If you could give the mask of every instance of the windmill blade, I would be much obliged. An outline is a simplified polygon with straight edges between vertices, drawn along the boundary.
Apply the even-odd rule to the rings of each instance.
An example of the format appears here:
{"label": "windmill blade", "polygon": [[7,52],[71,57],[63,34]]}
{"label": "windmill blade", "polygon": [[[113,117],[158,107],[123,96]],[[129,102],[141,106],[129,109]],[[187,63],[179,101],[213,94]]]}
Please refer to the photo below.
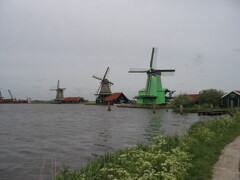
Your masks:
{"label": "windmill blade", "polygon": [[96,94],[99,94],[99,92],[102,86],[102,84],[101,84],[98,89]]}
{"label": "windmill blade", "polygon": [[50,89],[50,91],[56,91],[58,89]]}
{"label": "windmill blade", "polygon": [[146,95],[150,94],[149,93],[149,89],[151,81],[150,80],[150,76],[148,75],[146,87]]}
{"label": "windmill blade", "polygon": [[172,76],[176,73],[174,72],[162,72],[161,75],[164,76]]}
{"label": "windmill blade", "polygon": [[58,80],[57,87],[58,90],[59,86],[60,81]]}
{"label": "windmill blade", "polygon": [[158,72],[162,72],[160,73],[167,72],[175,72],[175,70],[173,69],[159,69],[157,70],[153,70],[153,72],[157,73]]}
{"label": "windmill blade", "polygon": [[109,67],[108,67],[104,75],[103,79],[105,79],[109,71]]}
{"label": "windmill blade", "polygon": [[102,81],[103,79],[100,77],[95,75],[91,76],[94,78]]}
{"label": "windmill blade", "polygon": [[152,50],[151,58],[150,65],[150,69],[152,69],[156,68],[156,64],[157,60],[156,62],[157,58],[157,55],[158,49],[153,47]]}
{"label": "windmill blade", "polygon": [[113,83],[109,81],[109,82],[112,86],[114,83]]}
{"label": "windmill blade", "polygon": [[129,71],[129,73],[146,73],[148,70],[149,69],[141,68],[130,68]]}

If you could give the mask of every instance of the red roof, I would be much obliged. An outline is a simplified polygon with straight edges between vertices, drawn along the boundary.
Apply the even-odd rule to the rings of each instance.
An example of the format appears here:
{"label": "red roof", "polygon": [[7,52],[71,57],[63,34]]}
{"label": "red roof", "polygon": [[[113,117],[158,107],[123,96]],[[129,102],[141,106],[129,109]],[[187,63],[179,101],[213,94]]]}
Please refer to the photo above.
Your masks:
{"label": "red roof", "polygon": [[199,94],[187,94],[187,96],[195,100],[196,99],[199,97]]}
{"label": "red roof", "polygon": [[64,101],[78,101],[82,98],[80,97],[66,97],[65,96]]}
{"label": "red roof", "polygon": [[122,93],[121,92],[119,93],[115,93],[105,98],[105,101],[112,101],[118,98]]}
{"label": "red roof", "polygon": [[223,98],[228,95],[232,93],[233,92],[234,92],[240,95],[240,91],[238,90],[233,90],[235,91],[231,91],[231,92],[224,95],[221,97]]}
{"label": "red roof", "polygon": [[240,91],[238,90],[233,90],[237,93],[240,94]]}

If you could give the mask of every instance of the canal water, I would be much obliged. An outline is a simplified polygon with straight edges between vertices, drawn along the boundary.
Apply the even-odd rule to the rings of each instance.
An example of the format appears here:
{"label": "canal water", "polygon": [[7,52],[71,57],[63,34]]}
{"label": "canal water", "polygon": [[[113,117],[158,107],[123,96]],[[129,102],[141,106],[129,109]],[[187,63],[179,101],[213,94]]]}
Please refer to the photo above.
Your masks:
{"label": "canal water", "polygon": [[60,168],[64,163],[70,166],[71,169],[78,169],[81,165],[85,165],[89,160],[108,152],[113,152],[118,149],[135,145],[136,143],[147,142],[152,137],[156,135],[162,135],[181,134],[194,122],[209,119],[209,117],[199,116],[195,114],[180,115],[167,110],[156,110],[155,115],[151,109],[133,109],[112,107],[112,111],[107,111],[107,106],[81,105],[77,104],[73,105],[69,104],[65,105],[61,104],[0,104],[0,180],[28,180],[49,179],[58,172]]}

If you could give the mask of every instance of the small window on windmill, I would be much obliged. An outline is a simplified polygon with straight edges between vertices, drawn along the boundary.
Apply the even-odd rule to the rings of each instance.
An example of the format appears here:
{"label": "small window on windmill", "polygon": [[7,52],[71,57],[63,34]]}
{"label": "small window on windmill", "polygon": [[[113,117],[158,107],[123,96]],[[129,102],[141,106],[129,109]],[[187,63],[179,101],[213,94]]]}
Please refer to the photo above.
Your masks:
{"label": "small window on windmill", "polygon": [[231,94],[230,96],[231,98],[235,98],[236,96],[236,94]]}

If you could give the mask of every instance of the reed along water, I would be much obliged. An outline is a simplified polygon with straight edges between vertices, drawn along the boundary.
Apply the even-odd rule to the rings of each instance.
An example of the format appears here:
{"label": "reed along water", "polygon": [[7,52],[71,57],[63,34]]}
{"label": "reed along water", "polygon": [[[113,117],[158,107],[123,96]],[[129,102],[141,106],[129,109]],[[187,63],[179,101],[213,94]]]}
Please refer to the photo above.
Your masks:
{"label": "reed along water", "polygon": [[189,125],[196,121],[208,119],[211,117],[201,116],[194,114],[181,115],[161,109],[155,110],[156,113],[149,109],[135,109],[119,108],[112,106],[112,111],[107,111],[107,106],[80,105],[62,104],[0,104],[0,180],[27,180],[50,179],[61,167],[65,163],[72,169],[78,169],[81,165],[85,165],[89,160],[108,152],[113,152],[118,149],[137,144],[142,142],[147,143],[152,136],[159,135],[163,135],[180,134],[186,130]]}

